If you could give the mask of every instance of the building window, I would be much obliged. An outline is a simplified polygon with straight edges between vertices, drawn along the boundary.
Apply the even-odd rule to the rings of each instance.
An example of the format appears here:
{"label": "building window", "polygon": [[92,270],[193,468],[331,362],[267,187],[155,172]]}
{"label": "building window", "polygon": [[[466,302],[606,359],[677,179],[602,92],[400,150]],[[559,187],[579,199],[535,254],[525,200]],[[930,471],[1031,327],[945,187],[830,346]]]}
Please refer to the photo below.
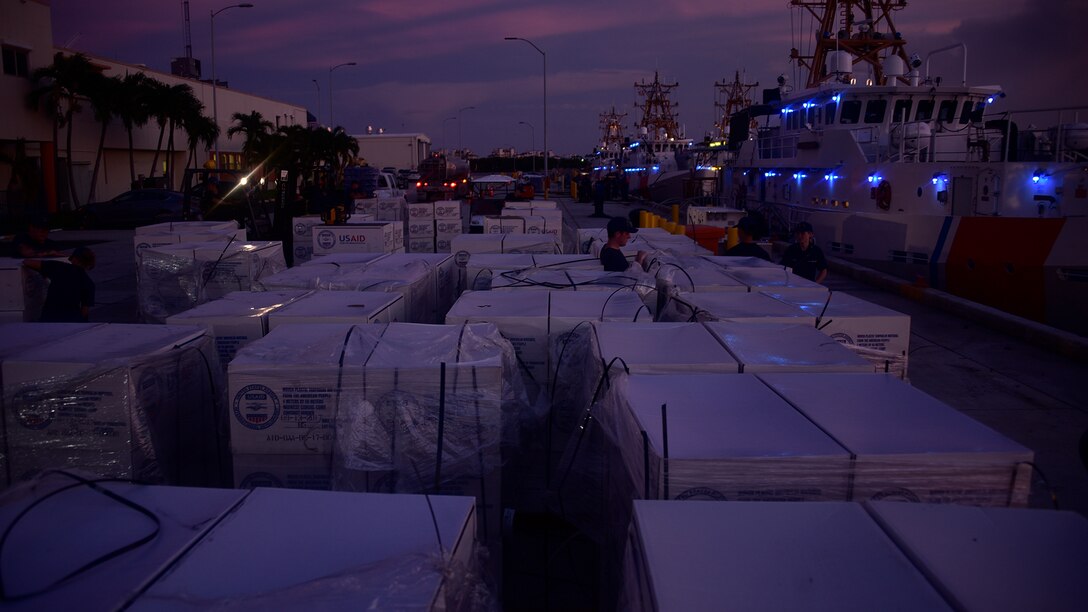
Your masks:
{"label": "building window", "polygon": [[29,54],[28,50],[10,46],[2,45],[2,52],[3,70],[4,74],[14,76],[28,78],[30,74],[28,60]]}

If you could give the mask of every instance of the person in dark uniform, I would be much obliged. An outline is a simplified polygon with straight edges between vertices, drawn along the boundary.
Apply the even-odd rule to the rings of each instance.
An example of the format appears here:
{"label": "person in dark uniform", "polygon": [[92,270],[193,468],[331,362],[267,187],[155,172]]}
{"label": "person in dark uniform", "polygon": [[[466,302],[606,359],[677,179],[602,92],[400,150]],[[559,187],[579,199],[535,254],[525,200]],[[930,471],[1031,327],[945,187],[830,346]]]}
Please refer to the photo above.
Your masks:
{"label": "person in dark uniform", "polygon": [[49,286],[40,321],[45,322],[86,322],[89,318],[89,307],[94,305],[95,287],[87,272],[95,267],[95,256],[91,249],[84,247],[77,247],[69,258],[69,263],[51,260],[28,259],[23,262],[25,266],[36,271],[50,280]]}
{"label": "person in dark uniform", "polygon": [[756,226],[755,222],[749,217],[743,217],[738,222],[736,226],[738,231],[738,235],[740,242],[724,252],[725,256],[737,256],[758,257],[770,262],[770,255],[761,247],[755,243],[758,233],[755,228]]}
{"label": "person in dark uniform", "polygon": [[[600,259],[605,271],[626,271],[631,264],[620,249],[627,245],[633,232],[637,232],[626,217],[613,217],[607,224],[608,241],[600,253]],[[634,261],[644,267],[646,253],[643,251],[638,251]]]}
{"label": "person in dark uniform", "polygon": [[828,273],[828,267],[826,259],[821,249],[813,243],[813,226],[807,222],[801,222],[793,229],[796,241],[787,248],[780,263],[784,266],[792,269],[794,273],[807,279],[819,283],[825,279]]}

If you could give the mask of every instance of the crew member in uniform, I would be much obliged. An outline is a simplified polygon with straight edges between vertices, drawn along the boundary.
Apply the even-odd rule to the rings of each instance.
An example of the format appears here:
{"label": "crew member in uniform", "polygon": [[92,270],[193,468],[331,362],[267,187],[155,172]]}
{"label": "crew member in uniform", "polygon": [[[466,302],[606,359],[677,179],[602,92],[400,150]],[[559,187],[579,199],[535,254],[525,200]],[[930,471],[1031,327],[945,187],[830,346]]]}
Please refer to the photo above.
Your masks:
{"label": "crew member in uniform", "polygon": [[787,248],[780,263],[784,266],[792,269],[794,273],[814,282],[821,283],[826,277],[828,273],[828,267],[826,259],[822,251],[813,241],[813,226],[807,222],[801,222],[793,229],[796,241]]}
{"label": "crew member in uniform", "polygon": [[730,256],[738,256],[757,257],[765,260],[770,261],[770,257],[766,250],[755,243],[757,232],[755,228],[757,224],[749,217],[742,217],[736,225],[738,231],[739,243],[725,251],[723,255]]}

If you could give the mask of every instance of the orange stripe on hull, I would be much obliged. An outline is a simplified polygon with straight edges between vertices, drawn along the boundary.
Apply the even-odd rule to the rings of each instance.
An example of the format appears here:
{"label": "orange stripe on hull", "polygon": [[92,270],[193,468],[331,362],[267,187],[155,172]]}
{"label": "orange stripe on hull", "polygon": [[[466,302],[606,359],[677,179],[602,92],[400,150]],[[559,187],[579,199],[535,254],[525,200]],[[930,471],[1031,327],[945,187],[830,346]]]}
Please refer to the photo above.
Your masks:
{"label": "orange stripe on hull", "polygon": [[960,220],[946,263],[946,279],[948,291],[956,295],[1037,321],[1046,321],[1046,296],[1044,266],[1064,223],[1065,219],[1048,219],[965,217]]}

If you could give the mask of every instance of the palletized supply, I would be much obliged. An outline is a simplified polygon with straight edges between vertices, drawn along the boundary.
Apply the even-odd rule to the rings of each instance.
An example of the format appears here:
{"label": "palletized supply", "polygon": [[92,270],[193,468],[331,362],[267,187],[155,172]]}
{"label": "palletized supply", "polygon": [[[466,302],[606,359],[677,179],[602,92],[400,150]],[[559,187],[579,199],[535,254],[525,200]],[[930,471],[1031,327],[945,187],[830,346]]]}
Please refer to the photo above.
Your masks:
{"label": "palletized supply", "polygon": [[180,229],[170,232],[164,231],[160,233],[138,233],[134,235],[134,247],[136,251],[151,247],[156,247],[176,244],[202,242],[215,243],[223,245],[229,242],[246,242],[246,229],[229,229],[211,230],[200,228],[195,231],[191,229]]}
{"label": "palletized supply", "polygon": [[436,241],[435,237],[426,237],[422,238],[410,236],[407,242],[406,253],[417,254],[434,253]]}
{"label": "palletized supply", "polygon": [[454,253],[463,251],[471,254],[480,253],[511,253],[548,254],[560,252],[562,248],[552,235],[498,234],[488,234],[462,234],[453,238],[451,248]]}
{"label": "palletized supply", "polygon": [[526,218],[518,216],[488,216],[484,218],[483,234],[526,234]]}
{"label": "palletized supply", "polygon": [[138,253],[137,262],[139,284],[137,293],[141,317],[147,322],[162,322],[167,317],[234,291],[248,291],[256,287],[261,279],[286,269],[281,242],[234,242],[221,246],[208,243],[192,243],[144,249]]}
{"label": "palletized supply", "polygon": [[841,292],[829,293],[823,290],[806,291],[795,290],[767,294],[787,304],[793,305],[818,318],[817,325],[822,332],[868,359],[876,370],[892,372],[901,377],[906,377],[910,332],[910,316]]}
{"label": "palletized supply", "polygon": [[436,235],[450,236],[459,234],[464,232],[463,221],[459,218],[453,219],[439,219],[435,221],[435,231]]}
{"label": "palletized supply", "polygon": [[39,470],[55,467],[77,467],[102,476],[138,478],[149,482],[163,481],[175,484],[201,482],[217,469],[226,438],[222,429],[222,380],[211,335],[196,326],[132,325],[112,324],[97,326],[55,342],[19,352],[3,361],[4,405],[13,480],[19,480]]}
{"label": "palletized supply", "polygon": [[[23,258],[0,258],[0,313],[6,315],[5,322],[35,322],[39,320],[48,289],[49,281],[38,272],[23,265]],[[46,258],[57,261],[67,261],[63,258]]]}
{"label": "palletized supply", "polygon": [[402,197],[394,198],[379,198],[375,207],[375,213],[377,221],[405,221],[407,216],[406,211],[406,200]]}
{"label": "palletized supply", "polygon": [[815,315],[808,314],[799,308],[782,302],[771,297],[760,293],[714,292],[681,292],[671,296],[659,315],[659,320],[670,321],[716,321],[782,323],[809,325],[815,326]]}
{"label": "palletized supply", "polygon": [[583,254],[571,253],[573,254],[537,254],[532,256],[534,264],[537,268],[571,270],[602,270],[602,265],[599,258],[594,257]]}
{"label": "palletized supply", "polygon": [[768,385],[853,454],[852,500],[898,500],[996,506],[1025,506],[1030,489],[1032,451],[1003,436],[934,398],[891,376],[843,373],[839,374],[758,374]]}
{"label": "palletized supply", "polygon": [[[135,598],[127,610],[160,610],[170,602],[198,601],[213,607],[243,601],[252,606],[282,610],[391,608],[422,610],[473,609],[488,605],[470,578],[478,572],[472,556],[476,534],[472,498],[366,494],[276,489],[259,489],[248,492],[242,501]],[[245,567],[246,579],[241,580],[235,572]],[[282,538],[286,528],[292,535]]]}
{"label": "palletized supply", "polygon": [[172,325],[201,325],[209,328],[214,336],[220,364],[225,369],[240,348],[266,334],[269,328],[268,314],[307,295],[307,290],[283,291],[232,292],[219,299],[205,303],[167,318],[166,323]]}
{"label": "palletized supply", "polygon": [[1088,520],[1073,512],[972,507],[953,505],[911,504],[888,502],[872,502],[865,505],[872,516],[907,555],[924,569],[927,576],[958,608],[968,610],[1079,610],[1088,596],[1088,584],[1082,578],[1088,565]]}
{"label": "palletized supply", "polygon": [[741,371],[749,373],[764,372],[872,372],[872,366],[869,362],[810,326],[784,323],[708,322],[703,324],[739,362]]}
{"label": "palletized supply", "polygon": [[298,265],[313,259],[313,233],[316,228],[324,224],[324,222],[319,215],[296,216],[292,220],[292,227],[293,239],[292,243],[293,257],[293,265]]}
{"label": "palletized supply", "polygon": [[329,279],[343,273],[346,267],[335,264],[325,264],[318,261],[312,261],[305,265],[297,265],[282,271],[264,277],[255,285],[254,289],[264,291],[311,290],[327,285]]}
{"label": "palletized supply", "polygon": [[311,454],[307,455],[293,454],[278,455],[262,454],[235,454],[231,455],[234,476],[233,485],[237,489],[278,488],[315,490],[332,491],[332,461],[329,455]]}
{"label": "palletized supply", "polygon": [[436,234],[434,220],[410,220],[408,223],[408,235],[409,239],[429,238],[433,239]]}
{"label": "palletized supply", "polygon": [[507,206],[503,212],[503,216],[517,216],[526,218],[525,233],[545,233],[561,235],[563,227],[563,211],[552,208],[539,208],[535,207],[527,208],[511,209]]}
{"label": "palletized supply", "polygon": [[803,291],[807,296],[816,293],[827,293],[827,288],[795,274],[789,269],[780,267],[776,269],[770,268],[745,268],[731,267],[727,269],[727,273],[749,287],[752,292],[762,291],[785,294],[792,291]]}
{"label": "palletized supply", "polygon": [[[64,474],[52,473],[8,491],[0,504],[0,530],[11,530],[5,546],[7,561],[4,568],[5,611],[22,612],[46,610],[80,610],[93,612],[124,609],[129,602],[238,505],[250,492],[229,489],[151,486],[119,482],[101,482],[92,487]],[[71,572],[150,535],[151,540],[61,581]],[[105,495],[102,489],[121,498],[123,502]],[[154,520],[134,508],[145,509]]]}
{"label": "palletized supply", "polygon": [[640,267],[636,266],[624,272],[607,272],[599,269],[593,270],[538,268],[504,271],[493,277],[490,288],[496,290],[537,289],[559,291],[614,291],[621,288],[632,289],[640,293],[649,293],[653,288],[652,281],[649,276],[643,273]]}
{"label": "palletized supply", "polygon": [[148,234],[177,233],[193,233],[238,230],[238,224],[232,220],[227,221],[185,221],[165,222],[136,227],[134,231],[135,235]]}
{"label": "palletized supply", "polygon": [[[90,329],[101,324],[89,323],[31,323],[13,322],[0,324],[0,337],[3,341],[0,345],[0,364],[23,351],[55,342]],[[0,487],[6,486],[9,481],[8,467],[6,422],[6,395],[3,383],[3,371],[0,367]]]}
{"label": "palletized supply", "polygon": [[700,375],[676,374],[664,376],[633,375],[617,381],[597,418],[602,426],[612,431],[635,497],[653,499],[696,499],[756,501],[796,501],[847,500],[850,469],[850,453],[752,375]]}
{"label": "palletized supply", "polygon": [[433,221],[435,218],[435,202],[413,202],[406,204],[407,215],[408,221],[421,220],[428,220]]}
{"label": "palletized supply", "polygon": [[506,202],[504,205],[504,211],[523,210],[537,208],[547,210],[553,210],[557,209],[557,202],[546,200],[532,200],[528,201],[518,201]]}
{"label": "palletized supply", "polygon": [[704,261],[727,269],[740,268],[764,268],[783,269],[781,265],[758,257],[746,256],[708,256],[701,256]]}
{"label": "palletized supply", "polygon": [[624,584],[618,608],[628,610],[720,610],[725,606],[751,610],[872,610],[896,607],[905,610],[948,610],[952,609],[907,557],[858,504],[830,502],[785,504],[765,502],[721,503],[672,503],[661,501],[635,501],[624,564]]}
{"label": "palletized supply", "polygon": [[314,255],[344,252],[387,253],[403,248],[404,232],[403,221],[353,223],[343,225],[323,226],[314,230],[313,237]]}
{"label": "palletized supply", "polygon": [[303,263],[302,266],[319,265],[327,265],[332,264],[346,268],[361,264],[367,264],[387,256],[383,253],[364,253],[340,252],[338,253],[323,254],[314,258],[312,261]]}
{"label": "palletized supply", "polygon": [[405,301],[405,315],[408,322],[431,323],[440,320],[436,281],[436,271],[432,263],[426,260],[424,254],[391,254],[386,257],[375,261],[364,267],[347,270],[338,275],[330,276],[327,282],[321,284],[320,289],[339,290],[392,292],[402,295]]}
{"label": "palletized supply", "polygon": [[269,330],[285,324],[312,323],[334,323],[355,324],[384,323],[404,321],[405,315],[404,297],[397,293],[353,291],[314,291],[308,295],[271,311],[266,318]]}
{"label": "palletized supply", "polygon": [[671,294],[682,292],[749,292],[748,287],[726,272],[726,270],[700,257],[662,255],[652,260],[649,271],[655,275],[659,291]]}
{"label": "palletized supply", "polygon": [[455,261],[459,267],[463,267],[461,286],[466,290],[490,290],[492,279],[503,271],[533,268],[535,256],[529,254],[466,253],[455,257]]}

